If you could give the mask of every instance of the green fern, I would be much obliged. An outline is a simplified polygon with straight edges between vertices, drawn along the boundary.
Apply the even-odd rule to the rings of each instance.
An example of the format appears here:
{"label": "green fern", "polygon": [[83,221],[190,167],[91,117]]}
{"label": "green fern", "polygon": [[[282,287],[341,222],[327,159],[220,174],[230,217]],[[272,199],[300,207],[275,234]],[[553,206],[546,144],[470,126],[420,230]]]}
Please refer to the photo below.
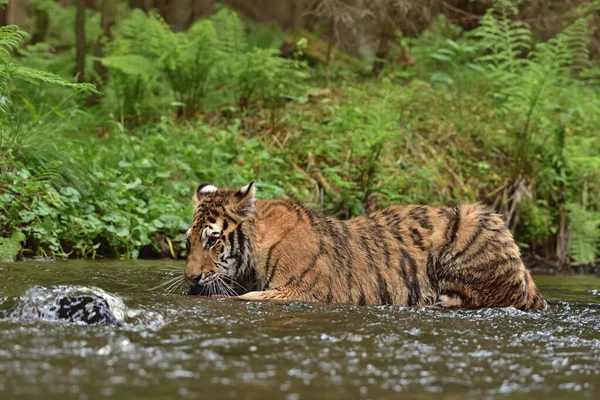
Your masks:
{"label": "green fern", "polygon": [[236,13],[228,8],[224,7],[217,12],[211,18],[221,49],[227,53],[236,53],[248,51],[248,44],[242,23]]}
{"label": "green fern", "polygon": [[102,61],[111,71],[112,86],[121,92],[116,98],[124,98],[134,105],[121,105],[122,109],[134,111],[140,108],[134,104],[142,102],[152,83],[162,78],[168,83],[176,104],[182,106],[179,111],[189,117],[198,111],[207,110],[206,103],[217,98],[220,105],[235,103],[245,108],[250,101],[259,101],[271,109],[279,108],[284,102],[283,96],[292,96],[296,94],[306,76],[299,61],[280,58],[276,49],[255,49],[249,47],[242,23],[236,13],[227,8],[223,8],[210,18],[198,21],[186,32],[173,32],[158,13],[135,11],[116,28],[114,41],[108,45],[108,56]]}
{"label": "green fern", "polygon": [[27,33],[21,30],[16,26],[2,26],[0,29],[0,94],[2,101],[0,101],[0,110],[3,114],[7,113],[10,101],[9,84],[13,79],[20,79],[35,84],[44,83],[61,86],[83,91],[92,91],[96,89],[93,85],[84,83],[83,84],[70,82],[60,76],[44,71],[23,66],[12,61],[11,57],[11,53],[17,50],[24,40],[28,37]]}
{"label": "green fern", "polygon": [[277,49],[268,49],[250,47],[241,22],[235,13],[227,8],[223,8],[211,18],[219,41],[219,46],[224,57],[224,61],[220,64],[219,73],[223,82],[231,82],[234,96],[234,102],[244,110],[252,101],[258,101],[272,111],[284,105],[285,101],[303,89],[303,81],[308,77],[303,68],[303,64],[296,60],[292,60],[280,57]]}
{"label": "green fern", "polygon": [[123,90],[132,93],[135,86],[140,86],[140,95],[127,100],[134,103],[138,102],[149,87],[150,81],[155,77],[161,75],[167,80],[177,102],[184,105],[185,113],[189,116],[202,107],[207,85],[210,81],[220,55],[216,33],[213,24],[208,20],[203,20],[196,23],[186,32],[174,32],[156,11],[152,11],[147,15],[137,9],[120,25],[115,33],[115,41],[108,46],[108,56],[103,61],[109,69],[117,70],[125,76],[118,79]]}
{"label": "green fern", "polygon": [[595,212],[587,210],[578,204],[571,203],[566,205],[571,223],[571,239],[569,245],[569,250],[572,258],[577,262],[581,264],[594,264],[599,254],[600,236],[600,212]]}
{"label": "green fern", "polygon": [[10,57],[12,51],[17,50],[23,41],[28,38],[28,34],[25,32],[20,30],[17,26],[13,25],[0,27],[0,54],[3,58],[6,57]]}
{"label": "green fern", "polygon": [[[560,210],[567,210],[571,226],[570,249],[571,257],[582,264],[592,262],[596,257],[600,236],[597,211],[600,205],[596,202],[583,207],[574,199],[585,198],[595,185],[600,157],[596,147],[589,147],[589,151],[573,151],[574,146],[582,147],[584,143],[597,143],[597,138],[587,133],[574,137],[567,128],[572,125],[571,119],[594,121],[594,105],[583,78],[590,75],[591,64],[588,52],[590,34],[587,19],[579,19],[550,40],[532,45],[532,33],[528,25],[517,20],[517,3],[509,0],[496,0],[481,21],[481,25],[474,33],[479,39],[480,51],[483,55],[476,60],[487,78],[493,83],[493,93],[499,113],[504,116],[506,130],[509,134],[509,149],[514,161],[512,176],[513,181],[524,179],[538,199]],[[559,214],[554,213],[552,225],[556,226],[564,223]],[[572,155],[578,154],[579,160]],[[581,159],[582,153],[587,158]],[[563,240],[564,236],[555,239]]]}
{"label": "green fern", "polygon": [[515,20],[518,10],[511,0],[497,0],[484,16],[480,27],[475,30],[475,35],[480,38],[480,46],[485,54],[477,59],[490,81],[496,83],[494,95],[498,102],[498,110],[507,117],[507,129],[511,134],[515,164],[514,177],[531,168],[531,146],[535,136],[534,128],[544,108],[554,108],[551,98],[552,93],[561,89],[561,85],[576,84],[575,72],[585,70],[589,65],[587,46],[589,35],[586,20],[580,19],[548,42],[538,44],[531,50],[531,30],[526,23]]}
{"label": "green fern", "polygon": [[9,157],[28,166],[39,175],[47,176],[51,182],[56,184],[65,183],[84,188],[77,176],[77,162],[65,152],[61,151],[61,146],[67,146],[66,142],[57,139],[58,135],[52,129],[60,129],[64,127],[57,123],[52,124],[49,120],[50,116],[46,115],[46,125],[34,124],[25,131],[15,116],[11,90],[13,80],[17,79],[34,84],[50,84],[74,89],[80,91],[95,91],[94,85],[73,83],[55,74],[17,64],[11,58],[11,53],[17,50],[23,41],[27,38],[27,34],[15,26],[0,27],[0,155]]}
{"label": "green fern", "polygon": [[480,45],[489,53],[479,58],[480,62],[487,63],[490,70],[503,80],[509,78],[508,74],[513,74],[527,62],[522,56],[531,48],[531,29],[527,23],[514,19],[518,13],[518,9],[512,0],[497,0],[484,16],[475,32],[475,36],[481,39]]}

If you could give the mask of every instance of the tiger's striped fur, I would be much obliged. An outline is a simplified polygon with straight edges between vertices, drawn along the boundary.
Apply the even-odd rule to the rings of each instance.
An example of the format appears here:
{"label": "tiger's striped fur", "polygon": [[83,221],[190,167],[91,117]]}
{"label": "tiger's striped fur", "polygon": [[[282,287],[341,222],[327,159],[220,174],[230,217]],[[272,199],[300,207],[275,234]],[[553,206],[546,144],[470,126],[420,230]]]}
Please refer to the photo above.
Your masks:
{"label": "tiger's striped fur", "polygon": [[519,309],[545,309],[547,305],[521,260],[518,246],[498,215],[477,204],[465,205],[452,208],[423,206],[393,206],[371,214],[343,221],[332,218],[293,202],[281,200],[256,200],[252,183],[239,190],[222,190],[207,184],[200,185],[194,196],[195,211],[193,224],[188,232],[188,255],[185,273],[187,282],[200,294],[234,295],[241,299],[254,300],[308,301],[365,305],[428,306],[475,308],[513,306]]}

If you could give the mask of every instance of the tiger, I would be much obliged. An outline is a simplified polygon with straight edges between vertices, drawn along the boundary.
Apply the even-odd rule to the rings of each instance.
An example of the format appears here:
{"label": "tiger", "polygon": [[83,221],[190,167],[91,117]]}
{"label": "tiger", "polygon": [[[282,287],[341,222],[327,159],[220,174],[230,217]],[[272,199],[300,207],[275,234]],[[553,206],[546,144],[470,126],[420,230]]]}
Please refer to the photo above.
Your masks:
{"label": "tiger", "polygon": [[199,185],[193,195],[193,222],[187,232],[187,256],[184,278],[192,294],[248,300],[294,301],[365,306],[387,305],[411,307],[472,308],[513,307],[520,310],[545,310],[547,305],[520,256],[520,250],[500,216],[479,203],[447,207],[416,205],[395,205],[361,216],[340,220],[291,200],[275,199],[257,199],[254,181],[238,189],[220,189],[209,183]]}

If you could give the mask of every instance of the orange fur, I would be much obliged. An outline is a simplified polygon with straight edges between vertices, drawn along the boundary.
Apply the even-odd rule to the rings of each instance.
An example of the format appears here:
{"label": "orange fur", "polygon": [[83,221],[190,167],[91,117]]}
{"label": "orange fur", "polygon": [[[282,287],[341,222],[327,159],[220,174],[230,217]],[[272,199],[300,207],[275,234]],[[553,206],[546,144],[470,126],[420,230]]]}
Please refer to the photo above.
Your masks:
{"label": "orange fur", "polygon": [[[279,200],[255,200],[253,183],[239,190],[218,190],[210,185],[201,185],[194,196],[195,218],[189,233],[189,253],[185,271],[187,281],[202,294],[236,296],[241,299],[256,300],[306,301],[366,305],[424,306],[437,304],[446,307],[480,308],[513,306],[520,309],[546,309],[546,304],[520,258],[519,249],[498,215],[477,204],[465,205],[453,208],[421,206],[393,206],[368,215],[343,221],[328,217],[294,202]],[[212,235],[218,239],[207,239]]]}

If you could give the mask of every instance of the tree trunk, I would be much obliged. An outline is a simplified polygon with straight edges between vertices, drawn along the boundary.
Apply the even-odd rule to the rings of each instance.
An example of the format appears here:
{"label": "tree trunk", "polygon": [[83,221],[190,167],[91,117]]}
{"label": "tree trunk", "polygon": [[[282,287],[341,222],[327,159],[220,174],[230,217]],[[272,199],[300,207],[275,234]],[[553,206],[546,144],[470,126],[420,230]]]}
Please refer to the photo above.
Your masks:
{"label": "tree trunk", "polygon": [[393,39],[393,35],[389,26],[389,23],[385,23],[386,25],[382,30],[379,43],[378,48],[376,52],[376,59],[373,64],[372,71],[373,77],[379,77],[385,65],[385,62],[388,58],[389,52],[390,52]]}
{"label": "tree trunk", "polygon": [[75,73],[78,82],[85,82],[85,68],[86,50],[85,27],[85,22],[86,0],[76,0],[76,20],[75,24],[76,46],[76,64]]}
{"label": "tree trunk", "polygon": [[303,27],[304,13],[305,3],[296,2],[295,0],[290,3],[290,19],[288,27],[294,28],[298,28]]}
{"label": "tree trunk", "polygon": [[6,6],[6,25],[16,25],[17,23],[17,5],[16,1],[9,1],[7,5]]}
{"label": "tree trunk", "polygon": [[572,272],[570,265],[569,243],[570,237],[570,230],[569,223],[564,206],[561,206],[559,213],[560,217],[559,222],[559,230],[556,239],[556,256],[561,272],[567,273]]}
{"label": "tree trunk", "polygon": [[30,44],[34,44],[45,41],[50,21],[49,15],[47,10],[41,9],[35,9],[35,25],[34,32],[31,38]]}
{"label": "tree trunk", "polygon": [[[103,33],[97,40],[93,47],[94,61],[93,67],[94,71],[94,82],[97,89],[100,89],[106,81],[108,72],[106,67],[102,64],[101,59],[104,55],[103,48],[103,41],[107,39],[112,39],[111,27],[116,23],[117,7],[117,0],[102,0],[101,13],[101,25]],[[90,106],[97,105],[100,99],[99,93],[95,92],[88,98],[87,105]]]}
{"label": "tree trunk", "polygon": [[130,1],[129,5],[131,9],[138,8],[145,10],[146,10],[146,1],[144,0],[130,0]]}

